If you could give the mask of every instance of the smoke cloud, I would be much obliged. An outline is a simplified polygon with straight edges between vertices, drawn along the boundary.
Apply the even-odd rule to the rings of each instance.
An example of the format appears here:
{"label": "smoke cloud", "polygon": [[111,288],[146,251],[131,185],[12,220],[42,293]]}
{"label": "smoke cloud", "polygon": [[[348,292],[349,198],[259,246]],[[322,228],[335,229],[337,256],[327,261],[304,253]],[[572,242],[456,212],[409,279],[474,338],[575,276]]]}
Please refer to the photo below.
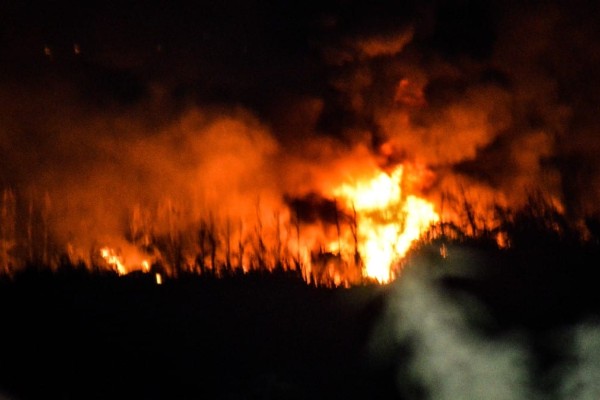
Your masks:
{"label": "smoke cloud", "polygon": [[384,310],[371,335],[369,343],[369,356],[374,366],[389,368],[395,372],[397,393],[403,398],[450,399],[463,398],[516,399],[593,399],[598,397],[598,370],[600,330],[596,321],[581,320],[573,325],[551,327],[542,332],[520,326],[504,326],[494,318],[491,308],[473,293],[449,288],[447,281],[480,282],[485,278],[480,272],[493,261],[469,248],[449,247],[446,258],[428,255],[411,259],[402,276],[389,289]]}
{"label": "smoke cloud", "polygon": [[312,194],[329,197],[332,185],[375,169],[388,170],[402,163],[428,177],[411,188],[441,209],[445,199],[467,196],[483,214],[493,205],[520,206],[532,191],[541,190],[574,219],[597,214],[600,194],[597,129],[599,75],[597,9],[584,2],[553,2],[544,8],[507,2],[444,2],[385,4],[329,1],[317,6],[228,1],[218,5],[196,4],[130,3],[114,8],[97,1],[85,6],[10,3],[3,6],[1,23],[0,178],[3,187],[18,191],[18,196],[51,207],[55,232],[61,241],[93,242],[92,236],[122,236],[128,213],[137,205],[156,209],[165,202],[192,215],[178,217],[181,222],[212,214],[233,220],[263,212],[263,219],[288,212],[286,199]]}
{"label": "smoke cloud", "polygon": [[600,394],[600,386],[597,381],[600,376],[600,370],[597,365],[600,359],[600,331],[597,323],[587,321],[575,327],[569,332],[564,335],[570,344],[566,350],[568,361],[562,366],[555,371],[555,375],[562,377],[559,389],[559,398],[566,399],[579,399],[584,400],[597,398]]}

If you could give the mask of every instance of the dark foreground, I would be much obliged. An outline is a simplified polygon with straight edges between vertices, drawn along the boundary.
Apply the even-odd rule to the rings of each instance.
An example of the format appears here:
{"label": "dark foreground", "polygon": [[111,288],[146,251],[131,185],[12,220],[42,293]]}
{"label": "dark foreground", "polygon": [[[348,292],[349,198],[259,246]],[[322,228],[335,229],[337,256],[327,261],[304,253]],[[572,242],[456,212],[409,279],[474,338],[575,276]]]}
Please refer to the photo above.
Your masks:
{"label": "dark foreground", "polygon": [[331,290],[309,287],[299,280],[277,275],[242,276],[218,280],[193,277],[156,285],[151,276],[124,277],[36,273],[2,285],[0,295],[2,315],[0,335],[0,393],[14,399],[124,399],[277,398],[296,399],[354,397],[358,395],[367,398],[387,397],[391,382],[366,365],[365,346],[381,288],[373,286],[344,290]]}
{"label": "dark foreground", "polygon": [[297,278],[282,273],[233,276],[224,279],[190,276],[156,285],[153,275],[118,276],[71,270],[56,273],[29,271],[10,280],[0,278],[0,398],[19,399],[323,399],[352,398],[379,399],[594,399],[600,398],[600,292],[596,277],[598,248],[542,246],[505,251],[462,245],[447,248],[447,257],[441,258],[439,242],[410,257],[401,277],[390,286],[369,285],[347,289],[312,288]]}

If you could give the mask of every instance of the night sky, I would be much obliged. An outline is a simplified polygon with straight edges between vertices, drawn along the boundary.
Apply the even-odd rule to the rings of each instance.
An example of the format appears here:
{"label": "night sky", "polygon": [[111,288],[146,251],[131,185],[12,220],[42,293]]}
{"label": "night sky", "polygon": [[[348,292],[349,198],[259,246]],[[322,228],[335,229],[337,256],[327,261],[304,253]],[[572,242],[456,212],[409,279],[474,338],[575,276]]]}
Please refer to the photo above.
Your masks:
{"label": "night sky", "polygon": [[[79,224],[127,204],[147,202],[165,195],[180,198],[214,198],[237,204],[260,196],[266,204],[281,204],[284,198],[324,192],[328,183],[364,165],[375,165],[384,170],[404,162],[425,166],[433,178],[414,188],[422,196],[438,204],[443,193],[466,192],[476,204],[519,205],[531,191],[541,190],[574,218],[597,213],[600,194],[600,142],[597,138],[600,71],[598,10],[592,2],[431,1],[427,2],[347,1],[311,2],[274,1],[172,2],[5,2],[0,7],[0,184],[41,198],[44,192],[61,202],[53,208],[73,233],[75,223],[67,216],[74,213]],[[108,232],[118,223],[103,219],[93,224]]]}

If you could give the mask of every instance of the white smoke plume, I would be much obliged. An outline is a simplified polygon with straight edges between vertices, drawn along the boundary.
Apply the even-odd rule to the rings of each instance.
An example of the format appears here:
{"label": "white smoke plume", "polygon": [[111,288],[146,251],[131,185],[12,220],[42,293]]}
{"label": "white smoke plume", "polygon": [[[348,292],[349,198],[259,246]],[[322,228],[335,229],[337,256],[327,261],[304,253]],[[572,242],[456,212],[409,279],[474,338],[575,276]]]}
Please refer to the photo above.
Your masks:
{"label": "white smoke plume", "polygon": [[440,283],[444,278],[476,279],[486,258],[470,250],[452,247],[447,250],[447,259],[436,262],[427,257],[411,260],[401,278],[389,290],[385,310],[371,337],[370,354],[374,365],[388,365],[395,371],[397,392],[404,399],[455,399],[460,398],[517,400],[550,398],[560,400],[574,399],[589,400],[599,398],[600,329],[596,323],[582,323],[573,327],[552,329],[546,335],[554,343],[548,351],[562,355],[559,362],[549,371],[539,369],[539,356],[533,349],[534,333],[525,329],[512,329],[507,333],[491,333],[486,328],[495,327],[497,323],[485,305],[473,295],[452,291]]}

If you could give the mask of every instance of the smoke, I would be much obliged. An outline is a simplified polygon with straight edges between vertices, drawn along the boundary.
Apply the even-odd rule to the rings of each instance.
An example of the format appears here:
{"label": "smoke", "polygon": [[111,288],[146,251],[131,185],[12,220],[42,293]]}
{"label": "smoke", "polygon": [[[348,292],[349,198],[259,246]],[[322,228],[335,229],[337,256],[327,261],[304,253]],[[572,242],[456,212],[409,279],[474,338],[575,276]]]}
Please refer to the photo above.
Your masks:
{"label": "smoke", "polygon": [[448,281],[483,282],[482,271],[491,261],[478,252],[466,248],[452,247],[447,249],[447,258],[423,254],[410,260],[402,276],[389,290],[384,310],[371,335],[369,343],[369,355],[373,365],[391,368],[395,373],[397,393],[403,398],[451,399],[460,398],[521,399],[551,398],[556,399],[593,399],[599,397],[598,370],[600,331],[597,322],[583,320],[573,325],[550,327],[543,333],[522,327],[504,325],[494,318],[491,308],[473,293],[449,288]]}
{"label": "smoke", "polygon": [[[408,21],[399,20],[393,34],[384,30],[389,37],[402,37],[402,45],[394,46],[399,41],[389,39],[387,48],[375,46],[380,37],[367,28],[361,33],[354,32],[345,40],[353,40],[354,48],[341,40],[335,50],[329,49],[326,59],[335,66],[330,81],[338,96],[333,100],[343,109],[350,126],[341,125],[342,135],[356,138],[356,132],[368,131],[373,153],[387,157],[388,164],[408,161],[425,165],[435,171],[438,179],[424,190],[435,202],[448,193],[456,195],[464,189],[486,208],[494,204],[519,207],[531,191],[540,190],[556,201],[565,203],[567,213],[575,217],[596,212],[589,197],[596,198],[593,173],[598,167],[583,143],[590,144],[595,150],[597,141],[591,135],[593,95],[580,82],[582,72],[592,80],[591,87],[596,87],[597,74],[590,71],[591,64],[597,65],[593,23],[584,4],[568,7],[558,2],[547,8],[526,7],[515,9],[513,4],[448,2],[431,9],[416,9],[416,15]],[[365,51],[365,43],[373,44],[378,51]],[[332,116],[326,116],[326,121],[335,121]]]}
{"label": "smoke", "polygon": [[597,323],[588,322],[581,323],[573,328],[571,332],[564,334],[570,344],[565,350],[567,356],[564,365],[556,368],[555,375],[562,378],[558,391],[559,393],[558,398],[563,399],[576,399],[585,400],[598,398],[600,395],[600,385],[598,384],[600,376],[600,368],[598,367],[600,359],[600,328]]}
{"label": "smoke", "polygon": [[[46,208],[49,215],[52,233],[59,243],[70,243],[84,260],[92,246],[123,245],[132,213],[135,208],[154,210],[158,213],[152,223],[155,235],[187,229],[201,218],[228,218],[234,221],[256,217],[258,204],[271,212],[281,207],[276,172],[278,145],[269,130],[248,112],[240,108],[214,109],[186,108],[174,118],[159,125],[149,127],[140,108],[129,107],[121,111],[93,111],[76,103],[70,93],[39,90],[32,105],[26,102],[30,94],[13,96],[2,110],[2,119],[9,122],[2,130],[2,166],[4,186],[16,190],[19,202]],[[166,208],[170,216],[161,219],[160,210]],[[9,90],[5,89],[3,99],[9,99]]]}
{"label": "smoke", "polygon": [[[371,340],[371,352],[373,357],[381,362],[392,362],[397,373],[397,387],[403,398],[419,398],[416,393],[424,393],[424,398],[439,399],[472,398],[515,399],[532,398],[529,370],[531,362],[525,343],[513,337],[492,338],[484,333],[482,321],[490,322],[485,308],[473,298],[452,295],[440,287],[440,266],[418,261],[407,267],[407,271],[393,288],[388,298],[386,312]],[[450,276],[470,276],[478,259],[467,253],[463,254],[460,249],[451,249],[449,256],[455,260],[444,273]],[[395,354],[398,359],[386,360],[386,354]],[[402,353],[398,353],[398,348],[409,349]]]}

